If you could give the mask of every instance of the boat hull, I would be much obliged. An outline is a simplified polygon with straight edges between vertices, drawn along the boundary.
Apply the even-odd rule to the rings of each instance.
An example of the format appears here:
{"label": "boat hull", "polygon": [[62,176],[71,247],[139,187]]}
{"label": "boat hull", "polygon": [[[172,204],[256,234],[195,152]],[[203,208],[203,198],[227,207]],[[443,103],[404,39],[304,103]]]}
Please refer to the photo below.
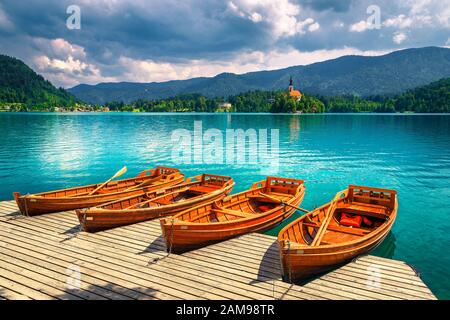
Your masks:
{"label": "boat hull", "polygon": [[[286,225],[280,232],[278,236],[278,241],[283,277],[286,281],[293,282],[306,279],[333,269],[371,251],[383,242],[391,230],[397,216],[398,204],[395,190],[355,186],[351,186],[346,190],[342,191],[330,202],[310,212]],[[340,223],[338,217],[344,214],[364,215],[371,225],[349,227]]]}
{"label": "boat hull", "polygon": [[200,198],[158,207],[154,207],[142,209],[128,210],[105,210],[101,208],[93,208],[86,210],[77,210],[76,213],[84,231],[89,232],[95,232],[127,225],[133,224],[176,214],[193,206],[204,204],[222,199],[230,193],[232,189],[232,184],[231,187],[220,191],[220,192],[210,194]]}
{"label": "boat hull", "polygon": [[[242,222],[223,224],[183,225],[171,224],[170,220],[164,219],[160,220],[163,236],[165,240],[167,250],[171,252],[180,253],[202,247],[249,233],[258,232],[265,232],[275,227],[291,216],[297,210],[291,207],[285,206],[278,210],[267,216],[258,217]],[[303,192],[292,204],[299,207],[305,195]],[[215,205],[210,204],[211,208]]]}
{"label": "boat hull", "polygon": [[[26,216],[34,216],[44,214],[79,209],[100,205],[107,202],[122,198],[139,194],[144,190],[147,192],[162,188],[164,188],[181,183],[184,179],[184,175],[180,174],[170,180],[160,181],[160,183],[127,191],[122,191],[110,193],[99,194],[88,196],[76,196],[70,197],[66,196],[42,197],[38,195],[29,195],[23,196],[16,191],[13,195],[21,213]],[[120,180],[116,182],[126,182],[126,185],[132,186],[135,185],[135,181],[139,183],[146,180],[142,178],[132,178],[134,179]],[[67,192],[77,188],[55,191],[55,194]],[[96,187],[96,185],[88,185],[90,186],[80,187],[80,188],[88,190]]]}
{"label": "boat hull", "polygon": [[282,252],[280,256],[282,267],[283,279],[288,282],[294,282],[311,278],[319,274],[330,271],[351,261],[357,257],[366,254],[381,244],[387,235],[390,229],[387,232],[382,234],[372,241],[350,248],[329,252],[305,254],[298,254],[298,250],[286,251],[281,250],[284,245],[280,244],[280,252]]}

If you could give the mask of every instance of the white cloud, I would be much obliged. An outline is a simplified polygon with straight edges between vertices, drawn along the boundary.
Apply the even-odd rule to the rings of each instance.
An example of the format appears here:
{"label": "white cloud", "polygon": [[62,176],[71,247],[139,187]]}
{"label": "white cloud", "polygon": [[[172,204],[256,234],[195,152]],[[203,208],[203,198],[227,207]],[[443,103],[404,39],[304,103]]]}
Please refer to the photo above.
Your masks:
{"label": "white cloud", "polygon": [[450,4],[448,0],[403,0],[403,4],[407,8],[408,12],[388,19],[383,22],[383,25],[387,27],[395,27],[400,29],[413,28],[428,26],[450,27]]}
{"label": "white cloud", "polygon": [[383,22],[383,25],[387,27],[395,27],[403,29],[406,28],[410,27],[413,23],[413,19],[409,17],[407,17],[403,14],[401,14],[393,18],[388,19]]}
{"label": "white cloud", "polygon": [[407,38],[406,34],[403,32],[396,32],[393,37],[393,41],[397,44],[400,44],[406,40]]}
{"label": "white cloud", "polygon": [[284,51],[273,50],[268,52],[256,51],[245,52],[236,55],[235,58],[228,61],[211,61],[202,59],[196,60],[192,60],[181,63],[176,63],[158,62],[150,60],[137,60],[123,56],[119,59],[119,63],[124,70],[122,74],[118,75],[117,81],[156,82],[166,81],[175,79],[180,80],[203,76],[211,77],[223,72],[238,73],[236,74],[264,70],[270,70],[284,68],[296,65],[304,65],[336,58],[345,55],[352,55],[375,56],[384,54],[390,52],[385,50],[379,51],[364,51],[354,48],[344,47],[344,48],[332,50],[320,50],[309,52],[301,52],[295,49]]}
{"label": "white cloud", "polygon": [[310,24],[308,28],[309,31],[312,32],[313,32],[320,29],[320,24],[317,22],[313,22],[315,23]]}
{"label": "white cloud", "polygon": [[0,5],[0,29],[9,30],[13,28],[13,24],[8,17]]}
{"label": "white cloud", "polygon": [[258,1],[252,0],[234,0],[227,3],[229,11],[238,16],[244,18],[246,18],[256,23],[264,21],[270,28],[270,31],[274,39],[278,39],[284,37],[288,37],[305,34],[307,31],[312,32],[317,30],[321,27],[314,19],[308,18],[301,20],[300,15],[301,11],[301,7],[297,4],[292,3],[288,0],[262,0]]}
{"label": "white cloud", "polygon": [[[418,28],[429,26],[450,27],[450,5],[449,0],[402,0],[401,5],[404,8],[402,13],[386,19],[382,22],[382,27],[393,28],[398,30]],[[350,26],[349,30],[353,32],[362,32],[371,29],[371,24],[364,20],[355,23]]]}
{"label": "white cloud", "polygon": [[180,76],[175,67],[175,65],[168,63],[158,63],[151,60],[135,60],[124,56],[120,57],[118,62],[124,69],[121,79],[129,81],[142,82],[151,82],[156,81],[156,82],[179,78]]}
{"label": "white cloud", "polygon": [[39,48],[40,54],[33,57],[31,63],[33,68],[39,73],[56,85],[67,87],[75,85],[81,82],[88,83],[95,83],[103,81],[111,81],[116,79],[114,78],[102,76],[100,69],[94,64],[89,62],[84,48],[80,46],[70,43],[62,38],[52,39],[36,38],[31,41]]}
{"label": "white cloud", "polygon": [[405,14],[401,14],[397,16],[389,19],[387,19],[383,22],[383,26],[388,27],[392,27],[400,29],[405,29],[413,27],[421,27],[425,25],[429,25],[431,24],[433,20],[432,16],[428,15],[414,15],[406,16]]}
{"label": "white cloud", "polygon": [[284,52],[276,51],[272,51],[265,55],[264,63],[260,68],[275,69],[283,68],[295,65],[305,65],[337,58],[343,56],[350,55],[373,56],[377,56],[389,53],[389,50],[368,50],[366,51],[351,47],[343,47],[343,48],[328,50],[319,50],[308,52],[302,52],[294,49]]}
{"label": "white cloud", "polygon": [[256,23],[260,22],[261,20],[262,22],[262,17],[259,13],[255,12],[250,15],[250,20]]}
{"label": "white cloud", "polygon": [[76,59],[69,55],[65,60],[57,59],[52,59],[46,56],[37,56],[34,60],[36,66],[38,70],[47,71],[51,70],[57,72],[62,72],[79,74],[88,71],[94,70],[98,71],[98,69],[91,65],[80,60]]}
{"label": "white cloud", "polygon": [[356,55],[373,56],[385,54],[389,51],[364,51],[349,47],[339,49],[329,50],[318,50],[310,52],[301,52],[295,49],[285,51],[273,50],[267,52],[255,51],[241,52],[228,61],[220,60],[211,61],[205,59],[189,60],[178,63],[161,62],[148,59],[144,60],[134,59],[122,55],[115,64],[117,68],[114,75],[105,76],[103,72],[93,64],[83,59],[77,59],[70,55],[64,59],[52,58],[42,55],[34,58],[33,63],[35,69],[54,84],[59,86],[70,87],[80,83],[95,84],[101,82],[117,82],[121,81],[144,82],[161,82],[171,80],[182,80],[202,76],[211,77],[223,72],[228,72],[237,74],[265,70],[271,70],[289,67],[295,65],[304,65],[336,58],[345,55]]}
{"label": "white cloud", "polygon": [[86,58],[86,53],[84,48],[78,45],[70,43],[63,38],[51,39],[51,40],[43,38],[35,38],[31,41],[39,48],[41,52],[45,53],[49,57],[61,59],[65,59],[70,56],[81,60]]}
{"label": "white cloud", "polygon": [[371,24],[364,20],[362,20],[354,24],[350,25],[349,30],[349,31],[354,32],[363,32],[369,29],[371,29]]}
{"label": "white cloud", "polygon": [[446,8],[439,13],[438,12],[437,18],[438,20],[444,27],[449,28],[450,26],[450,3]]}

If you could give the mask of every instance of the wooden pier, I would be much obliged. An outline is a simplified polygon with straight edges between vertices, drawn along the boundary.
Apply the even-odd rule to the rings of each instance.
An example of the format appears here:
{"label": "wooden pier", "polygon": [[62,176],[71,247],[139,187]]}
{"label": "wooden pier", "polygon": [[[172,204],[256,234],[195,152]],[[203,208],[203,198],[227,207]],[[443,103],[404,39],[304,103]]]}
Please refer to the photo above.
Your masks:
{"label": "wooden pier", "polygon": [[15,201],[0,202],[0,299],[216,299],[432,299],[437,299],[409,265],[403,262],[371,256],[365,256],[304,285],[292,285],[281,281],[278,251],[275,237],[261,234],[250,234],[180,255],[171,254],[167,257],[158,220],[91,234],[79,231],[79,224],[74,212],[64,212],[28,218],[19,215]]}

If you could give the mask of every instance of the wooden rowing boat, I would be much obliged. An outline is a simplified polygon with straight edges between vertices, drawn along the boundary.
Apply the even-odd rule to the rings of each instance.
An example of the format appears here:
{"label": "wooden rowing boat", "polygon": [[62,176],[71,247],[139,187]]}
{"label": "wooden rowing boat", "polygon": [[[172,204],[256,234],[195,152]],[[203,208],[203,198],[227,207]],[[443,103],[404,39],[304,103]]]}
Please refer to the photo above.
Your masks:
{"label": "wooden rowing boat", "polygon": [[14,193],[14,197],[19,208],[22,214],[28,216],[33,216],[47,213],[64,211],[95,206],[106,202],[141,193],[144,188],[149,191],[178,184],[184,181],[184,176],[178,169],[162,167],[157,167],[156,169],[143,171],[134,178],[113,181],[109,182],[104,186],[93,194],[90,194],[101,186],[101,184],[95,184],[45,192],[22,196],[17,192]]}
{"label": "wooden rowing boat", "polygon": [[233,179],[230,177],[207,174],[202,175],[189,178],[184,183],[164,189],[154,190],[150,192],[144,189],[139,194],[104,204],[100,206],[76,211],[79,221],[84,231],[93,232],[131,224],[148,220],[177,213],[190,207],[215,201],[223,198],[230,193],[234,185]]}
{"label": "wooden rowing boat", "polygon": [[270,229],[279,224],[296,210],[291,205],[298,206],[304,198],[305,188],[302,180],[269,177],[265,180],[255,183],[249,190],[229,196],[221,200],[192,208],[175,215],[171,218],[164,218],[160,220],[163,235],[168,251],[182,252],[251,232],[263,232]]}
{"label": "wooden rowing boat", "polygon": [[289,224],[280,231],[278,239],[284,278],[290,282],[311,277],[315,275],[332,269],[360,255],[368,252],[380,244],[388,234],[396,218],[398,205],[396,191],[392,190],[350,185],[348,189],[338,193],[332,201],[314,210]]}

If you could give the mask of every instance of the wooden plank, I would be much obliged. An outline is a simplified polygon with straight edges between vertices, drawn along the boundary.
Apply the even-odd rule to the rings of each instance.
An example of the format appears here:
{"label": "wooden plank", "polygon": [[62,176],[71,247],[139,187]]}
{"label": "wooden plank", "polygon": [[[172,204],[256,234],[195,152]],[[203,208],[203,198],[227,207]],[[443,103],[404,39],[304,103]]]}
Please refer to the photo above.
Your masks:
{"label": "wooden plank", "polygon": [[[86,278],[90,276],[99,278],[106,282],[109,289],[117,291],[126,294],[135,299],[151,299],[160,298],[173,299],[175,297],[161,294],[154,297],[153,298],[152,293],[148,294],[148,290],[141,291],[139,287],[135,287],[133,282],[129,282],[112,276],[107,273],[100,273],[97,267],[94,271],[85,266],[76,265],[80,267],[80,271],[83,275],[83,281],[86,281]],[[69,261],[64,260],[54,257],[50,257],[43,254],[34,252],[17,246],[13,249],[15,249],[16,254],[27,254],[34,258],[39,259],[45,259],[51,263],[55,266],[68,266],[73,265],[74,260],[70,258],[66,259]],[[126,291],[124,292],[119,289],[123,286]]]}
{"label": "wooden plank", "polygon": [[[407,287],[408,288],[414,289],[418,291],[430,293],[429,289],[420,281],[413,278],[409,279],[401,278],[385,273],[379,272],[379,275],[382,281],[385,281],[389,283]],[[364,270],[353,268],[353,264],[350,263],[338,269],[339,272],[343,272],[360,278],[367,279],[368,277],[373,275],[373,271],[369,270]]]}
{"label": "wooden plank", "polygon": [[[206,291],[206,289],[210,292],[215,291],[211,288],[209,287],[204,290]],[[187,281],[187,279],[189,279],[190,282],[191,280],[191,278],[188,278],[187,277],[183,274],[184,277],[186,277],[185,281]],[[228,293],[228,295],[233,295],[238,296],[234,293]],[[196,286],[194,287],[198,287],[200,283],[196,282]],[[210,285],[214,284],[214,282],[210,282]],[[239,291],[235,288],[232,290],[237,291]],[[241,296],[240,296],[240,298],[246,298]],[[263,298],[261,297],[254,297],[257,298]],[[232,289],[231,286],[230,289]],[[267,297],[268,296],[264,297],[267,298]],[[105,259],[107,258],[102,258]],[[173,277],[173,272],[172,275]],[[181,275],[180,273],[179,276]],[[248,293],[247,291],[246,294]],[[161,276],[163,276],[162,274]],[[153,272],[154,274],[154,271]]]}
{"label": "wooden plank", "polygon": [[[177,282],[175,278],[172,282],[160,277],[173,278],[171,275],[155,274],[148,269],[142,267],[130,265],[126,267],[119,262],[104,261],[110,259],[103,259],[97,254],[95,258],[85,255],[78,254],[75,250],[69,252],[68,248],[58,248],[53,246],[47,250],[45,244],[38,246],[36,241],[33,250],[61,257],[57,252],[65,252],[69,257],[78,259],[77,264],[82,265],[88,265],[101,270],[106,273],[112,274],[125,280],[132,281],[137,284],[154,290],[168,293],[176,297],[184,299],[196,299],[200,298],[204,295],[214,297],[216,295],[207,293],[204,291],[197,289],[201,285],[193,286],[187,286],[182,283]],[[20,245],[22,243],[11,239],[7,239],[4,234],[0,238],[5,242],[11,245],[11,247]]]}
{"label": "wooden plank", "polygon": [[[31,283],[31,279],[35,285],[37,282],[41,283],[40,286],[44,292],[48,293],[58,299],[69,300],[80,300],[84,299],[101,300],[105,300],[105,298],[87,291],[70,290],[67,286],[67,283],[63,281],[59,281],[51,277],[43,275],[33,270],[37,267],[36,266],[32,269],[27,269],[24,265],[18,266],[11,263],[5,263],[5,260],[0,258],[1,268],[2,275],[14,281],[23,281],[24,284]],[[27,277],[29,280],[25,280]]]}
{"label": "wooden plank", "polygon": [[80,297],[67,293],[43,282],[39,281],[40,279],[36,280],[33,278],[34,274],[23,269],[13,268],[8,265],[3,264],[0,268],[0,273],[2,277],[10,280],[20,284],[27,287],[32,288],[43,293],[47,295],[52,299],[69,300],[82,300]]}
{"label": "wooden plank", "polygon": [[370,291],[385,294],[390,295],[404,299],[420,299],[427,298],[429,295],[416,291],[410,290],[406,288],[386,283],[385,281],[381,281],[381,279],[369,279],[371,278],[361,279],[344,273],[339,270],[336,272],[328,273],[324,279],[328,279],[328,277],[348,281],[353,283],[353,284]]}
{"label": "wooden plank", "polygon": [[116,249],[115,251],[117,251]]}
{"label": "wooden plank", "polygon": [[41,300],[55,300],[55,298],[43,292],[42,292],[38,289],[24,285],[18,282],[13,281],[7,278],[2,276],[2,274],[0,274],[0,286],[4,287],[19,293],[28,297],[32,299]]}
{"label": "wooden plank", "polygon": [[14,291],[9,288],[1,286],[0,287],[0,295],[3,300],[32,300],[29,297]]}
{"label": "wooden plank", "polygon": [[387,295],[372,292],[354,285],[352,282],[348,283],[344,281],[338,279],[327,277],[326,275],[312,281],[316,284],[324,286],[341,290],[359,296],[358,300],[359,299],[363,299],[390,300],[398,300],[398,298]]}
{"label": "wooden plank", "polygon": [[[64,283],[67,283],[68,272],[72,270],[74,265],[70,264],[66,264],[66,268],[60,267],[58,265],[49,263],[45,261],[36,259],[30,256],[28,256],[17,251],[10,250],[3,247],[0,256],[0,263],[3,261],[8,263],[12,263],[18,266],[21,265],[38,272],[43,275],[47,276],[54,279],[58,279]],[[126,295],[121,294],[111,289],[111,286],[106,282],[94,278],[82,273],[80,268],[80,274],[82,275],[82,279],[80,279],[80,288],[83,294],[91,292],[100,296],[110,299],[130,300],[132,298]],[[96,297],[86,296],[86,299],[93,299]]]}
{"label": "wooden plank", "polygon": [[398,270],[405,270],[412,271],[415,273],[413,269],[408,265],[405,263],[400,263],[392,262],[388,260],[375,259],[370,256],[365,256],[358,258],[357,261],[362,262],[390,267],[394,268]]}
{"label": "wooden plank", "polygon": [[362,260],[358,260],[354,261],[354,265],[360,266],[366,268],[375,266],[381,270],[384,270],[393,272],[398,274],[402,276],[410,276],[417,277],[417,275],[413,269],[411,268],[398,268],[381,264],[371,262],[367,262]]}
{"label": "wooden plank", "polygon": [[[78,297],[88,299],[99,297],[111,299],[144,298],[158,298],[162,299],[194,297],[198,299],[272,299],[397,299],[431,299],[435,298],[411,268],[405,263],[372,256],[365,256],[320,278],[301,285],[293,285],[282,282],[276,238],[265,234],[249,234],[180,255],[171,255],[167,257],[158,219],[94,234],[78,233],[74,238],[70,233],[78,227],[78,219],[73,211],[57,213],[27,218],[11,215],[18,210],[14,200],[0,203],[0,245],[4,249],[0,254],[0,268],[6,269],[8,275],[18,277],[13,280],[0,275],[0,297],[9,294],[9,298],[21,296],[34,299],[64,297],[57,294],[59,289],[63,291],[64,270],[73,262],[80,266],[83,276],[82,293],[71,292]],[[369,266],[375,266],[380,273],[380,288],[367,288],[367,280],[371,274]],[[40,283],[46,281],[44,289],[53,295],[41,292],[36,279]],[[147,267],[147,262],[159,259]],[[147,292],[151,287],[152,293]],[[37,275],[37,279],[30,278]]]}
{"label": "wooden plank", "polygon": [[[242,261],[236,259],[236,256],[232,257],[226,255],[222,255],[219,251],[205,248],[200,251],[195,251],[192,253],[187,253],[188,255],[192,254],[197,255],[209,256],[209,252],[216,255],[219,255],[221,260],[228,261],[233,264],[234,267],[247,268],[251,268],[257,261]],[[136,252],[141,252],[144,247],[141,245],[147,245],[149,242],[131,241],[128,239],[124,241],[123,237],[118,238],[112,237],[114,238],[108,237],[108,239],[109,243],[113,243],[118,246],[124,246],[128,247],[132,246],[138,249]],[[258,268],[261,267],[266,271],[270,272],[278,278],[280,278],[279,263],[276,263],[267,265],[258,266]],[[108,236],[103,233],[93,235],[89,234],[81,233],[79,237],[99,238],[106,237]],[[23,221],[17,221],[16,224],[23,224]],[[29,224],[25,227],[30,227]],[[39,226],[42,227],[42,224]],[[136,244],[139,243],[139,246]]]}

